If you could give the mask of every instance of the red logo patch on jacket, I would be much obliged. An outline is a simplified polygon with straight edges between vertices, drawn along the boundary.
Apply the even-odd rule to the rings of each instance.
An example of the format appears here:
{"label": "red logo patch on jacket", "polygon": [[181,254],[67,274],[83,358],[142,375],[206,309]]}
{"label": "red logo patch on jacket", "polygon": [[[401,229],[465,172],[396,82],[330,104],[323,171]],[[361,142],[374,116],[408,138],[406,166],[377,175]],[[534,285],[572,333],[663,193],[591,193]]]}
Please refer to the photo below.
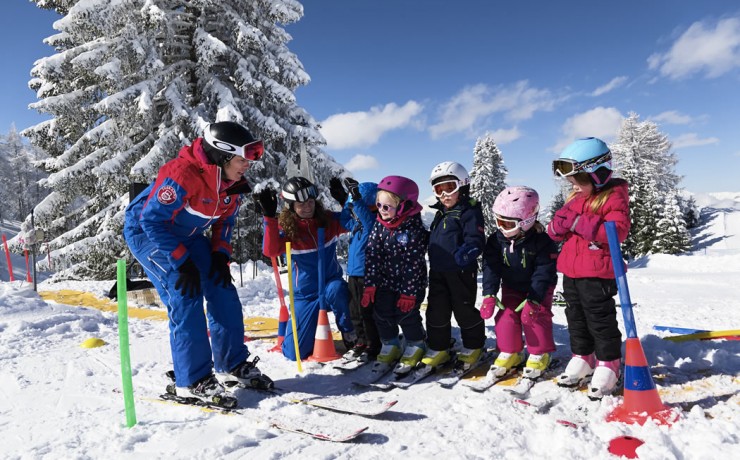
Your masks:
{"label": "red logo patch on jacket", "polygon": [[175,189],[171,186],[167,185],[160,188],[157,194],[157,199],[161,204],[166,205],[172,204],[176,200],[177,196]]}

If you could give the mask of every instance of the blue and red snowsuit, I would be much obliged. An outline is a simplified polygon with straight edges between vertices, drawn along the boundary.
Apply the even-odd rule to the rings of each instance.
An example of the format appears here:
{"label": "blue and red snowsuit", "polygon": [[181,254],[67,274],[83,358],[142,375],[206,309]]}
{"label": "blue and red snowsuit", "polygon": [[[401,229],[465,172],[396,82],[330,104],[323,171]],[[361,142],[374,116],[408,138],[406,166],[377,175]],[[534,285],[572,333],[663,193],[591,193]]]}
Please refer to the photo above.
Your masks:
{"label": "blue and red snowsuit", "polygon": [[[302,359],[312,355],[320,309],[319,284],[318,225],[316,219],[303,219],[295,216],[298,237],[290,240],[278,224],[278,219],[274,217],[264,217],[264,230],[263,253],[268,257],[276,257],[285,253],[285,243],[291,241],[294,306],[300,353]],[[325,237],[323,259],[324,284],[323,289],[326,310],[334,313],[338,329],[342,332],[352,332],[353,328],[348,306],[349,294],[347,283],[343,278],[343,271],[336,257],[336,247],[338,235],[347,232],[341,225],[336,214],[331,214],[329,226],[325,229]],[[291,319],[288,323],[282,349],[284,356],[293,361],[296,357]]]}
{"label": "blue and red snowsuit", "polygon": [[[233,283],[225,287],[208,278],[212,252],[219,251],[230,257],[232,249],[230,244],[234,222],[241,200],[240,195],[228,193],[243,185],[244,179],[235,183],[223,180],[220,167],[209,163],[202,147],[202,138],[197,138],[192,145],[183,147],[176,158],[162,166],[155,181],[135,198],[128,206],[125,214],[124,237],[130,249],[156,288],[168,312],[171,350],[177,385],[181,387],[189,386],[211,373],[214,367],[217,372],[227,372],[246,360],[249,354],[244,341],[244,327],[242,307]],[[194,296],[185,295],[173,288],[179,276],[178,269],[189,257],[196,266],[200,274],[202,293]],[[210,242],[203,234],[210,226],[212,233]],[[207,302],[207,314],[204,314],[203,295]],[[207,324],[211,332],[210,343]]]}

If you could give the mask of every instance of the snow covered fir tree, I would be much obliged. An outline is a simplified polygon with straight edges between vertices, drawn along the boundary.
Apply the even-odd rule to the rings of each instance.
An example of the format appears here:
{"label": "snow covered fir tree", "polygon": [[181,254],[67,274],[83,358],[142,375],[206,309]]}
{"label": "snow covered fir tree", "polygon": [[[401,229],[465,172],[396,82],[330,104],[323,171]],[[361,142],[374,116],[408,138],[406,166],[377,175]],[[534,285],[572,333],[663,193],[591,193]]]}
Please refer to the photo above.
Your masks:
{"label": "snow covered fir tree", "polygon": [[12,125],[7,135],[0,135],[0,188],[0,194],[3,198],[3,204],[0,208],[0,222],[7,220],[22,220],[28,215],[35,204],[40,202],[48,193],[47,189],[41,187],[40,182],[47,176],[35,166],[36,162],[46,159],[44,153],[39,149],[25,143],[15,127]]}
{"label": "snow covered fir tree", "polygon": [[666,135],[660,132],[657,125],[650,121],[640,121],[637,114],[631,113],[624,120],[620,129],[616,143],[610,146],[613,153],[618,175],[629,182],[630,207],[632,227],[627,239],[623,245],[623,251],[626,256],[633,257],[656,253],[677,254],[690,250],[690,237],[685,219],[696,212],[680,206],[692,206],[693,201],[681,200],[682,190],[679,186],[681,178],[675,172],[677,157],[671,150],[672,146]]}
{"label": "snow covered fir tree", "polygon": [[491,135],[487,133],[482,137],[477,139],[473,151],[473,167],[470,174],[472,196],[481,202],[485,223],[485,229],[487,236],[495,231],[495,220],[492,209],[493,203],[498,194],[506,187],[506,179],[508,171],[504,163],[503,156]]}
{"label": "snow covered fir tree", "polygon": [[[299,20],[303,14],[302,4],[292,0],[194,0],[183,2],[168,0],[90,1],[34,0],[39,7],[54,10],[64,16],[53,26],[60,32],[45,40],[57,53],[36,61],[29,84],[39,98],[31,107],[51,118],[22,132],[50,157],[42,163],[49,176],[44,185],[53,191],[35,207],[36,226],[45,229],[55,262],[66,269],[63,276],[113,278],[116,258],[129,257],[121,233],[130,183],[147,183],[154,179],[160,166],[175,156],[181,147],[199,136],[207,123],[226,120],[239,121],[265,143],[266,155],[247,172],[248,183],[258,185],[270,178],[284,178],[290,165],[299,163],[299,152],[305,152],[304,165],[310,165],[319,184],[328,183],[328,177],[345,171],[319,148],[325,142],[314,119],[296,103],[294,91],[311,80],[298,59],[286,45],[292,39],[282,26]],[[234,247],[241,251],[234,258],[253,257],[261,240],[254,235],[262,229],[253,206],[242,206]]]}

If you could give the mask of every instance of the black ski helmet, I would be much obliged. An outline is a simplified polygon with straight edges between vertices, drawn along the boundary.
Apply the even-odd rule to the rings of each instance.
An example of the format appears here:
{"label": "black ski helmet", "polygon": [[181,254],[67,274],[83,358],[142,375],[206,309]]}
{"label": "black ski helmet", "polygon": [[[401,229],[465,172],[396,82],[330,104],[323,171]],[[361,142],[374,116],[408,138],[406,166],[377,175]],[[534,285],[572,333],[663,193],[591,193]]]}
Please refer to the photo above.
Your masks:
{"label": "black ski helmet", "polygon": [[236,122],[230,121],[225,121],[208,124],[204,130],[202,146],[210,161],[219,166],[223,166],[227,162],[235,156],[240,156],[252,161],[256,161],[262,156],[264,149],[262,142],[257,140],[248,130]]}
{"label": "black ski helmet", "polygon": [[318,191],[315,185],[305,178],[300,176],[296,176],[291,178],[283,185],[281,195],[284,200],[289,203],[298,202],[304,202],[310,199],[316,199],[318,196]]}

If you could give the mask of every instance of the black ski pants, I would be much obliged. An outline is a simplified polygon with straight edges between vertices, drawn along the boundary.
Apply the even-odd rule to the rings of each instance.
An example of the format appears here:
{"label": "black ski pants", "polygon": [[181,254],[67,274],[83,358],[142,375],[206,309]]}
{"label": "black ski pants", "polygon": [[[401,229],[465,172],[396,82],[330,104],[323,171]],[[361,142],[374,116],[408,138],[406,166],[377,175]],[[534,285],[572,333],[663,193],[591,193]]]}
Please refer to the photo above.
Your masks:
{"label": "black ski pants", "polygon": [[350,294],[349,308],[351,318],[357,337],[357,345],[365,345],[368,349],[368,353],[373,356],[378,354],[382,346],[375,321],[373,317],[374,309],[373,303],[366,307],[362,307],[360,303],[364,288],[364,277],[352,276],[348,276],[348,286]]}
{"label": "black ski pants", "polygon": [[438,351],[450,348],[451,330],[451,320],[453,313],[460,329],[461,339],[465,348],[472,349],[482,348],[485,343],[485,323],[475,305],[477,292],[477,268],[453,272],[445,272],[429,271],[429,283],[428,306],[426,311],[427,341],[429,348]]}
{"label": "black ski pants", "polygon": [[595,352],[596,358],[602,361],[609,361],[621,358],[621,333],[618,327],[614,297],[617,293],[617,285],[615,279],[589,278],[571,278],[563,276],[563,295],[567,304],[565,310],[570,338],[571,351],[575,354],[582,355],[588,355]]}

